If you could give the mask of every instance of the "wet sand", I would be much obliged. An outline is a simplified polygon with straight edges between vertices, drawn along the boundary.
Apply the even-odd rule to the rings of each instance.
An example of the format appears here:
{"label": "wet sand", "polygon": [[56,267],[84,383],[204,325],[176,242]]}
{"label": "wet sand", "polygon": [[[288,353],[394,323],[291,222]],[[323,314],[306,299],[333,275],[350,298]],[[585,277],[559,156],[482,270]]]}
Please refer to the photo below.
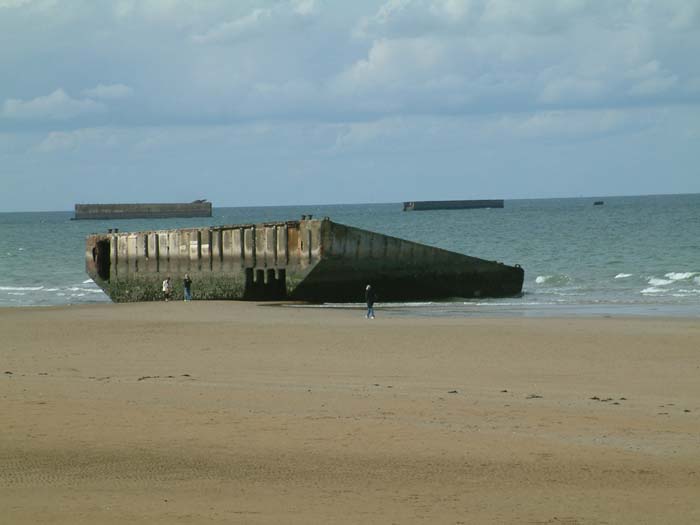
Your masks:
{"label": "wet sand", "polygon": [[593,524],[612,523],[700,523],[700,323],[697,319],[603,318],[537,319],[507,318],[428,319],[390,318],[379,311],[376,321],[364,320],[362,312],[282,308],[230,302],[160,303],[0,310],[0,521],[13,524],[210,523],[509,523]]}

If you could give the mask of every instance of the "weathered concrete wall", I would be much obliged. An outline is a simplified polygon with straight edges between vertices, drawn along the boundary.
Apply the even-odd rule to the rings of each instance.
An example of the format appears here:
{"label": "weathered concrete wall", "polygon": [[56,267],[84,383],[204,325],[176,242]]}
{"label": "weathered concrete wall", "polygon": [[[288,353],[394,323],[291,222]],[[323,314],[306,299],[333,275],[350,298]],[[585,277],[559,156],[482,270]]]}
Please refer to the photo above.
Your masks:
{"label": "weathered concrete wall", "polygon": [[409,241],[330,222],[324,230],[322,244],[325,248],[322,259],[295,291],[295,298],[312,300],[316,297],[332,297],[337,301],[356,301],[359,292],[368,284],[373,285],[381,300],[389,301],[430,299],[456,297],[497,297],[517,295],[521,292],[524,274],[521,268],[484,260]]}
{"label": "weathered concrete wall", "polygon": [[182,297],[182,279],[187,272],[193,278],[193,298],[198,299],[296,299],[314,301],[360,301],[367,282],[374,285],[383,301],[448,297],[505,296],[521,293],[523,278],[522,269],[459,254],[408,241],[334,223],[329,220],[303,220],[279,223],[92,235],[86,241],[86,271],[114,301],[140,301],[161,299],[161,285],[166,276],[172,277],[176,297]]}
{"label": "weathered concrete wall", "polygon": [[208,202],[194,202],[192,203],[156,203],[134,204],[75,204],[75,219],[118,219],[141,218],[212,217],[212,204]]}
{"label": "weathered concrete wall", "polygon": [[153,300],[162,297],[162,281],[168,276],[172,277],[176,296],[182,294],[181,281],[186,272],[193,278],[193,298],[198,299],[232,299],[285,297],[304,276],[320,256],[320,238],[321,220],[257,225],[230,226],[97,235],[88,237],[86,247],[86,271],[115,302]]}

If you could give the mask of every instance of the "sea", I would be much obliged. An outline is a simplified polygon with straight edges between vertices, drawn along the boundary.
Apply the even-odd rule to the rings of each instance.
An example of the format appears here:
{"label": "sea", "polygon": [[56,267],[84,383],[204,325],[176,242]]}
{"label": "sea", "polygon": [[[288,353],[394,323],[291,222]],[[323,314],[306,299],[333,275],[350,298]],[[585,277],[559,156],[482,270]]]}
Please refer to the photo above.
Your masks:
{"label": "sea", "polygon": [[[521,265],[526,273],[521,296],[495,299],[468,299],[456,297],[445,300],[410,303],[379,303],[378,312],[393,316],[598,316],[614,315],[700,317],[700,194],[662,195],[506,200],[504,209],[446,210],[403,212],[401,203],[214,208],[212,217],[183,219],[71,220],[73,211],[0,213],[0,307],[25,307],[106,303],[111,301],[86,275],[84,262],[85,236],[117,227],[121,232],[254,223],[298,219],[302,214],[330,218],[334,221],[486,259]],[[308,305],[314,308],[363,308],[361,303]]]}

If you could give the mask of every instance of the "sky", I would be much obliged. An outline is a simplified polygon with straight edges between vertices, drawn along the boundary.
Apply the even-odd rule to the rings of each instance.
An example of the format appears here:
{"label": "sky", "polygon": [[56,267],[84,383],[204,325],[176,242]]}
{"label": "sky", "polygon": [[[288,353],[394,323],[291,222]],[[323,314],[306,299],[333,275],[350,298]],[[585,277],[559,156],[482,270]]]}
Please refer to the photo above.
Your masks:
{"label": "sky", "polygon": [[186,202],[206,197],[215,207],[382,202],[440,199],[568,197],[700,192],[700,1],[694,0],[257,0],[0,0],[0,211],[72,210],[74,203],[117,202]]}

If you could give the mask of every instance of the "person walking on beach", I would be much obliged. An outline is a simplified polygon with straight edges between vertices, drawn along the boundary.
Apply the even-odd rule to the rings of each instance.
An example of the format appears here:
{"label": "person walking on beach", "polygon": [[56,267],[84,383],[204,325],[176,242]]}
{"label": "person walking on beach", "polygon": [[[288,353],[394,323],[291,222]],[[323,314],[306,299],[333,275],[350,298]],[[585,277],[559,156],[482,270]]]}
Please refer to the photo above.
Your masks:
{"label": "person walking on beach", "polygon": [[186,273],[184,277],[183,283],[184,293],[184,300],[187,301],[191,301],[191,289],[192,281],[189,275],[189,273]]}
{"label": "person walking on beach", "polygon": [[365,298],[366,298],[367,310],[366,319],[375,319],[374,308],[374,304],[376,297],[376,295],[374,290],[369,283],[366,287]]}
{"label": "person walking on beach", "polygon": [[168,276],[162,283],[162,289],[165,301],[169,301],[171,296],[172,289],[172,285],[170,276]]}

